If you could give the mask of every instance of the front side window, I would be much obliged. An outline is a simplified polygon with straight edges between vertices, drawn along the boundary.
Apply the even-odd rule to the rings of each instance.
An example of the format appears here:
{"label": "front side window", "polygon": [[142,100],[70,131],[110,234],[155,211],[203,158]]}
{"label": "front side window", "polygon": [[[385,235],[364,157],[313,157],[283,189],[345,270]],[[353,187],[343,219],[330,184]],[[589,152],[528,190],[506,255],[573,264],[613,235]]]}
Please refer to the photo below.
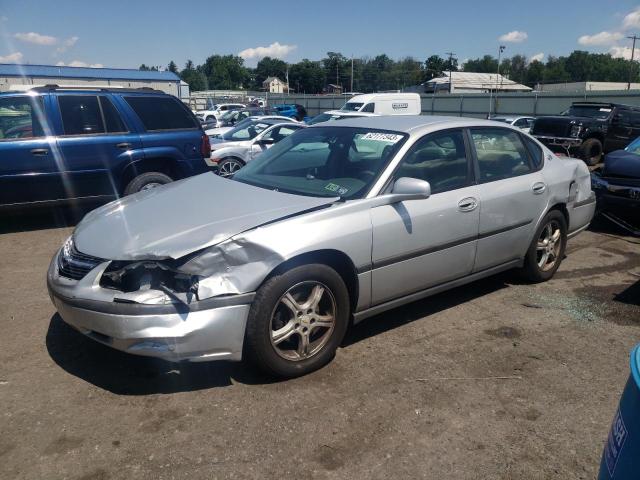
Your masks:
{"label": "front side window", "polygon": [[403,133],[348,127],[320,126],[308,129],[301,129],[294,135],[287,136],[235,174],[234,180],[264,188],[302,195],[321,197],[363,198],[401,146],[406,141],[407,135]]}
{"label": "front side window", "polygon": [[105,128],[97,96],[89,95],[61,95],[58,99],[65,135],[88,135],[105,133]]}
{"label": "front side window", "polygon": [[368,103],[362,108],[361,112],[372,113],[374,113],[375,107],[375,103]]}
{"label": "front side window", "polygon": [[235,128],[223,134],[222,139],[229,141],[236,141],[251,140],[271,126],[271,124],[257,121],[252,121],[246,124],[242,123]]}
{"label": "front side window", "polygon": [[497,129],[472,129],[471,134],[477,157],[481,182],[488,182],[513,177],[530,173],[532,170],[527,152],[518,133],[514,131],[496,128]]}
{"label": "front side window", "polygon": [[432,193],[438,193],[464,187],[470,184],[469,164],[466,153],[463,132],[459,130],[451,130],[427,135],[416,143],[405,156],[399,165],[393,178],[410,177],[427,181],[431,186]]}
{"label": "front side window", "polygon": [[9,97],[0,99],[0,140],[15,139],[28,139],[44,136],[42,124],[45,120],[44,113],[41,102],[33,97]]}
{"label": "front side window", "polygon": [[266,133],[263,138],[273,140],[274,143],[278,142],[284,138],[290,135],[299,129],[301,127],[293,126],[286,126],[282,126],[276,127]]}
{"label": "front side window", "polygon": [[169,130],[192,129],[199,128],[197,121],[180,101],[174,97],[157,95],[159,96],[126,96],[124,98],[140,119],[146,130],[150,131]]}

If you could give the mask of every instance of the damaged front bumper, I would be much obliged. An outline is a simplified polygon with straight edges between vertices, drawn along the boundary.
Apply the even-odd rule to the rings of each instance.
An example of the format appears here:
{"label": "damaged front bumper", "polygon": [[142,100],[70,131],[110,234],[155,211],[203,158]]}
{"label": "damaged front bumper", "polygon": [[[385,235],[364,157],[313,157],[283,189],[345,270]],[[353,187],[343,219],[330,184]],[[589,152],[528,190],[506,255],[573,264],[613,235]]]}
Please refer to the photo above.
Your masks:
{"label": "damaged front bumper", "polygon": [[73,280],[60,275],[58,267],[58,253],[54,257],[48,270],[47,281],[50,296],[60,315],[65,322],[94,340],[127,353],[161,358],[170,361],[206,361],[220,359],[240,361],[242,357],[243,342],[249,309],[255,293],[218,296],[189,303],[147,304],[128,302],[109,301],[101,298],[99,280],[107,264],[102,264],[94,269],[81,280]]}

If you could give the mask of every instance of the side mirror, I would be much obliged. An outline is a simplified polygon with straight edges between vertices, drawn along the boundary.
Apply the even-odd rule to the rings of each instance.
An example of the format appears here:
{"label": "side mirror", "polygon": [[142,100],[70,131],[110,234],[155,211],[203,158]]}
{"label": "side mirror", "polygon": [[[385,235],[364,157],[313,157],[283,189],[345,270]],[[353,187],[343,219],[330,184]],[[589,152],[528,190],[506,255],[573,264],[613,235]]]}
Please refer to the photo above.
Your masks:
{"label": "side mirror", "polygon": [[408,200],[416,200],[429,198],[431,194],[431,188],[429,182],[419,179],[407,177],[401,177],[395,181],[393,188],[390,195],[390,203],[395,203]]}
{"label": "side mirror", "polygon": [[275,143],[273,138],[262,138],[258,140],[257,141],[256,143],[260,145],[272,145]]}

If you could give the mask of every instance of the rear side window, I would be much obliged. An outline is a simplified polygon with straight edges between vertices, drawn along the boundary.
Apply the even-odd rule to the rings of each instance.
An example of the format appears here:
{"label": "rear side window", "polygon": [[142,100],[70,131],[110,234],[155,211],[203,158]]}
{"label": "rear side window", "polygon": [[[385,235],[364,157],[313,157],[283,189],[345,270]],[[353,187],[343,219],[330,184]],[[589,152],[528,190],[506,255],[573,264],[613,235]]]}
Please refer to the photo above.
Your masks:
{"label": "rear side window", "polygon": [[44,136],[42,124],[45,120],[42,104],[40,101],[30,97],[9,97],[0,99],[0,140],[14,140],[34,138]]}
{"label": "rear side window", "polygon": [[523,136],[525,143],[533,161],[534,169],[538,169],[542,167],[543,163],[543,151],[534,141],[527,137]]}
{"label": "rear side window", "polygon": [[85,95],[64,95],[58,97],[58,101],[63,123],[65,135],[87,135],[104,133],[105,129],[97,96]]}
{"label": "rear side window", "polygon": [[493,128],[489,129],[476,129],[470,130],[478,161],[481,182],[489,182],[526,174],[532,171],[527,152],[518,133],[511,130]]}
{"label": "rear side window", "polygon": [[111,133],[126,132],[127,130],[118,112],[113,104],[109,98],[105,97],[99,97],[100,103],[102,110],[107,133]]}
{"label": "rear side window", "polygon": [[361,112],[374,113],[375,107],[375,103],[368,103],[362,108]]}
{"label": "rear side window", "polygon": [[197,122],[190,114],[190,113],[178,100],[171,97],[165,97],[157,96],[153,97],[137,96],[124,97],[124,98],[141,120],[146,130],[151,131],[166,130],[189,129],[199,128]]}

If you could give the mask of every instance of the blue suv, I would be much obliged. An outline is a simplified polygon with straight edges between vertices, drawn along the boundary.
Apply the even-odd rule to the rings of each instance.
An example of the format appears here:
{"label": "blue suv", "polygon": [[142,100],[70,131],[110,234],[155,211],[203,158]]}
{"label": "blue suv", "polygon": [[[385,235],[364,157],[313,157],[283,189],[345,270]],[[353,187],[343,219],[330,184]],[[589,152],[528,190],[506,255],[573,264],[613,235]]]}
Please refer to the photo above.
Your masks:
{"label": "blue suv", "polygon": [[0,93],[0,206],[5,207],[87,200],[106,201],[208,171],[204,158],[210,156],[210,143],[196,117],[180,100],[162,92],[150,89],[96,89],[47,86],[23,92]]}

